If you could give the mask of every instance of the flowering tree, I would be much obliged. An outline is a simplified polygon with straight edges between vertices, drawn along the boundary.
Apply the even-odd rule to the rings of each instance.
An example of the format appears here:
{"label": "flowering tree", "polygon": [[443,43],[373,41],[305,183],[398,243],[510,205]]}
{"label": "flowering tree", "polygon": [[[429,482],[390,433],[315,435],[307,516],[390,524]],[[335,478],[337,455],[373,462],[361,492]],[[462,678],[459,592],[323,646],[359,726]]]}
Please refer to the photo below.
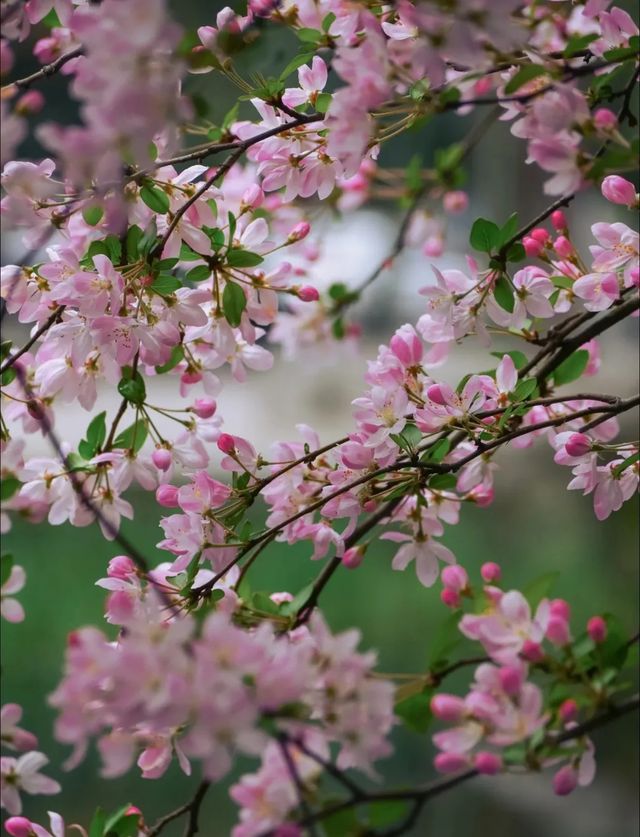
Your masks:
{"label": "flowering tree", "polygon": [[[133,806],[75,827],[84,835],[156,835],[181,816],[188,835],[211,832],[198,816],[209,787],[224,780],[239,753],[255,757],[255,767],[228,790],[239,809],[234,837],[407,833],[429,800],[480,774],[551,770],[553,790],[560,796],[592,781],[596,769],[590,731],[638,707],[623,669],[634,640],[600,615],[572,626],[568,602],[510,589],[498,563],[485,563],[476,578],[441,540],[445,526],[458,524],[466,504],[492,506],[496,458],[545,441],[600,520],[619,510],[638,488],[638,445],[619,437],[618,416],[639,406],[638,396],[593,392],[581,383],[601,367],[598,337],[638,313],[638,234],[626,223],[593,222],[589,252],[578,252],[569,213],[589,191],[630,210],[639,206],[634,185],[620,175],[636,166],[634,95],[638,78],[638,28],[629,14],[609,1],[403,0],[387,5],[349,0],[250,0],[248,8],[221,10],[214,24],[186,32],[170,18],[164,0],[2,0],[3,225],[24,235],[25,256],[2,269],[3,313],[32,328],[24,345],[2,342],[2,495],[5,530],[16,513],[49,525],[99,526],[114,555],[98,584],[106,590],[106,627],[80,627],[69,636],[62,680],[48,701],[58,710],[55,737],[72,749],[65,769],[80,765],[91,742],[97,742],[105,781],[135,768],[159,782],[173,759],[195,779],[191,799],[154,821]],[[352,307],[406,246],[421,246],[426,257],[445,256],[446,217],[468,206],[463,186],[466,158],[496,120],[526,145],[526,161],[547,173],[548,208],[536,218],[476,219],[469,231],[468,269],[434,269],[415,322],[401,325],[368,365],[363,392],[353,403],[353,423],[339,440],[323,440],[307,425],[266,452],[225,428],[215,400],[228,365],[227,387],[270,369],[275,357],[357,339]],[[426,670],[396,681],[377,672],[375,653],[360,651],[358,628],[335,635],[322,617],[322,593],[375,550],[374,537],[397,544],[390,570],[415,572],[417,585],[439,585],[448,635]],[[321,285],[313,264],[326,243],[312,219],[323,205],[344,214],[385,193],[399,198],[405,214],[389,257],[363,282]],[[33,735],[20,727],[22,707],[6,703],[2,715],[2,780],[5,829],[14,837],[65,835],[64,819],[55,813],[46,827],[27,820],[29,795],[58,792]],[[398,722],[423,733],[433,721],[437,781],[408,789],[371,784]],[[291,592],[251,591],[251,569],[271,543],[307,543],[310,558],[323,562],[313,584]],[[413,159],[402,172],[385,166],[385,148],[397,135],[449,112],[467,120],[466,140],[438,148],[433,167]],[[126,493],[135,485],[152,492],[165,513],[158,556],[144,555],[119,532],[121,517],[135,517]],[[236,57],[286,28],[288,50],[278,78],[244,77]],[[242,99],[216,124],[189,87],[192,73],[235,83]],[[78,125],[47,122],[47,78],[60,73],[79,108]],[[9,556],[2,556],[2,617],[19,623],[25,571]],[[455,387],[438,379],[438,367],[468,339],[484,357]],[[88,414],[82,440],[66,438],[55,408],[71,402]],[[38,161],[14,159],[34,114],[45,108],[35,134],[47,157]],[[22,79],[13,74],[14,43],[29,40],[40,68]],[[38,432],[50,440],[50,458],[27,458],[24,436]],[[168,403],[151,403],[146,384],[158,375],[174,383]],[[445,679],[459,669],[470,670],[467,694],[448,694]],[[94,414],[98,388],[117,390],[117,410]],[[262,504],[267,522],[258,528],[253,510]],[[174,433],[158,429],[158,417],[171,420]]]}

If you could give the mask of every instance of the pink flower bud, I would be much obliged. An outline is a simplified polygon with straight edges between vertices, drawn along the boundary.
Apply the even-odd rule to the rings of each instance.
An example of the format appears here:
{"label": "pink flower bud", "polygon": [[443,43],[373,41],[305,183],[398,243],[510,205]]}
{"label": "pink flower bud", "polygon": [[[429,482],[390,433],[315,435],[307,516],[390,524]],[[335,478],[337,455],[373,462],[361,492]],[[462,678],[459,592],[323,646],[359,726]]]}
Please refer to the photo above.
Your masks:
{"label": "pink flower bud", "polygon": [[0,76],[4,76],[10,72],[14,63],[14,58],[12,49],[8,41],[3,38],[0,41]]}
{"label": "pink flower bud", "polygon": [[563,258],[570,258],[574,253],[574,247],[566,236],[561,235],[557,237],[554,243],[554,248],[557,254]]}
{"label": "pink flower bud", "polygon": [[464,212],[468,208],[469,202],[468,196],[464,191],[458,190],[445,193],[443,200],[443,207],[446,212],[452,214],[459,214]]}
{"label": "pink flower bud", "polygon": [[192,370],[183,372],[180,379],[182,384],[190,385],[197,383],[202,380],[202,374],[196,370]]}
{"label": "pink flower bud", "polygon": [[114,557],[109,563],[107,570],[107,575],[112,578],[116,578],[126,580],[131,576],[136,574],[136,566],[132,559],[124,555]]}
{"label": "pink flower bud", "polygon": [[464,699],[455,695],[447,694],[437,694],[431,699],[430,706],[432,712],[435,717],[446,722],[456,723],[464,717],[466,709]]}
{"label": "pink flower bud", "polygon": [[599,644],[605,641],[607,634],[607,626],[605,620],[599,616],[592,616],[587,623],[587,632],[594,643]]}
{"label": "pink flower bud", "polygon": [[307,285],[301,287],[297,290],[297,294],[298,298],[304,302],[308,302],[317,301],[319,298],[319,293],[317,289],[312,286]]}
{"label": "pink flower bud", "polygon": [[560,209],[553,212],[550,217],[551,222],[555,230],[560,232],[566,230],[568,226],[566,217],[564,212]]}
{"label": "pink flower bud", "polygon": [[530,237],[543,244],[545,244],[550,240],[550,235],[548,231],[544,228],[538,227],[531,231]]}
{"label": "pink flower bud", "polygon": [[404,366],[418,366],[422,360],[424,349],[423,343],[411,327],[405,326],[397,331],[391,339],[389,345],[393,353]]}
{"label": "pink flower bud", "polygon": [[566,723],[575,720],[578,714],[578,706],[575,700],[571,699],[566,699],[560,706],[558,710],[558,714],[563,723]]}
{"label": "pink flower bud", "polygon": [[522,243],[524,247],[526,255],[531,258],[536,258],[540,256],[544,249],[544,244],[529,236],[528,236],[523,239]]}
{"label": "pink flower bud", "polygon": [[226,454],[231,454],[235,449],[235,442],[233,436],[229,434],[224,433],[220,435],[217,441],[217,445],[220,451]]}
{"label": "pink flower bud", "polygon": [[451,588],[446,587],[441,591],[440,596],[441,601],[448,607],[455,609],[459,607],[461,602],[459,594]]}
{"label": "pink flower bud", "polygon": [[427,387],[427,397],[432,401],[437,404],[443,406],[447,404],[447,400],[440,384],[435,384]]}
{"label": "pink flower bud", "polygon": [[631,281],[631,285],[636,287],[640,287],[640,268],[636,266],[636,267],[631,268],[629,275],[630,281]]}
{"label": "pink flower bud", "polygon": [[468,763],[467,759],[462,755],[454,753],[439,753],[434,759],[434,766],[437,772],[445,774],[454,773],[467,767]]}
{"label": "pink flower bud", "polygon": [[592,440],[584,433],[572,433],[565,443],[565,449],[568,455],[574,457],[580,457],[590,452],[592,444]]}
{"label": "pink flower bud", "polygon": [[12,743],[16,750],[23,751],[23,752],[33,750],[38,747],[38,741],[37,736],[32,733],[25,730],[20,729],[13,733],[12,739]]}
{"label": "pink flower bud", "polygon": [[465,589],[468,585],[468,576],[464,568],[457,564],[445,567],[441,573],[441,578],[443,585],[447,588],[459,593]]}
{"label": "pink flower bud", "polygon": [[524,675],[523,670],[517,666],[502,666],[499,671],[499,678],[503,690],[507,695],[514,696],[520,692],[523,683]]}
{"label": "pink flower bud", "polygon": [[30,837],[36,833],[33,829],[31,821],[24,817],[17,816],[15,817],[11,817],[5,821],[5,831],[13,837]]}
{"label": "pink flower bud", "polygon": [[[278,5],[277,0],[249,0],[248,7],[255,16],[260,17],[267,17],[276,7]],[[284,834],[281,835],[278,831],[278,837],[284,837]],[[294,837],[292,835],[287,834],[287,837]],[[300,833],[298,829],[296,834]]]}
{"label": "pink flower bud", "polygon": [[552,615],[548,623],[545,636],[555,645],[562,647],[568,644],[571,640],[568,622],[561,617]]}
{"label": "pink flower bud", "polygon": [[423,245],[422,250],[426,256],[436,258],[440,257],[444,251],[444,242],[442,236],[436,235],[432,235],[427,238]]}
{"label": "pink flower bud", "polygon": [[601,130],[611,130],[616,127],[618,123],[618,119],[615,113],[609,109],[605,108],[600,108],[594,112],[593,117],[594,126]]}
{"label": "pink flower bud", "polygon": [[168,508],[174,508],[178,507],[178,488],[169,484],[164,484],[159,486],[156,492],[156,500],[160,506]]}
{"label": "pink flower bud", "polygon": [[261,187],[256,184],[253,184],[247,188],[244,193],[241,200],[241,208],[250,209],[255,209],[261,206],[264,200],[264,193]]}
{"label": "pink flower bud", "polygon": [[495,492],[492,486],[487,486],[482,484],[474,487],[468,494],[468,498],[477,504],[481,508],[485,508],[489,506],[494,502]]}
{"label": "pink flower bud", "polygon": [[521,656],[531,662],[539,662],[543,660],[545,656],[544,652],[540,644],[528,639],[523,644],[521,652]]}
{"label": "pink flower bud", "polygon": [[134,805],[130,805],[127,809],[125,813],[127,814],[125,815],[130,815],[135,814],[142,815],[142,811]]}
{"label": "pink flower bud", "polygon": [[492,583],[500,580],[501,576],[501,568],[496,562],[487,562],[482,565],[480,572],[484,581],[488,583]]}
{"label": "pink flower bud", "polygon": [[215,413],[217,408],[217,403],[213,398],[197,398],[190,410],[201,419],[207,419],[212,417]]}
{"label": "pink flower bud", "polygon": [[295,225],[288,235],[288,241],[292,243],[299,241],[307,237],[310,231],[310,225],[307,221],[302,221]]}
{"label": "pink flower bud", "polygon": [[615,175],[611,175],[604,178],[601,188],[603,196],[612,203],[626,206],[630,208],[638,204],[638,196],[632,183],[622,177]]}
{"label": "pink flower bud", "polygon": [[151,458],[154,465],[161,471],[167,471],[170,467],[172,463],[172,456],[170,451],[165,448],[158,448],[153,453]]}
{"label": "pink flower bud", "polygon": [[474,761],[474,766],[480,774],[489,775],[494,775],[501,771],[503,764],[502,758],[497,754],[486,751],[481,751],[476,754]]}
{"label": "pink flower bud", "polygon": [[348,569],[354,569],[361,565],[364,555],[364,550],[360,547],[356,546],[346,550],[341,559],[342,565]]}
{"label": "pink flower bud", "polygon": [[577,773],[571,765],[566,765],[557,771],[552,780],[554,792],[558,795],[562,796],[570,794],[576,788],[578,781]]}
{"label": "pink flower bud", "polygon": [[26,116],[39,113],[43,108],[45,101],[43,94],[37,90],[30,90],[21,96],[16,103],[15,110],[20,115]]}
{"label": "pink flower bud", "polygon": [[556,616],[561,618],[568,622],[570,619],[571,613],[570,606],[566,600],[560,599],[555,599],[550,602],[550,611],[553,616]]}

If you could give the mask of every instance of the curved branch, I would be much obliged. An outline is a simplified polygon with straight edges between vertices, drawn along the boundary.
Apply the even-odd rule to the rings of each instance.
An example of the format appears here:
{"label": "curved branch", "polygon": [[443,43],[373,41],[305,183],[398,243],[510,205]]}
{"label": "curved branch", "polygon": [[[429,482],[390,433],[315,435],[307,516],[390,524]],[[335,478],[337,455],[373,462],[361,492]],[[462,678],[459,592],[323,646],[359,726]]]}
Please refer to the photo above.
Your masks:
{"label": "curved branch", "polygon": [[45,65],[39,70],[30,75],[12,82],[4,86],[1,90],[5,91],[15,87],[21,90],[25,90],[40,80],[54,75],[67,63],[83,54],[83,47],[79,46],[60,56],[52,62]]}
{"label": "curved branch", "polygon": [[[479,775],[477,770],[471,769],[459,774],[435,781],[421,788],[405,789],[358,794],[317,812],[310,817],[304,817],[297,822],[302,827],[319,822],[345,810],[374,802],[395,801],[407,801],[412,803],[411,811],[405,820],[395,829],[385,832],[385,837],[402,834],[415,823],[424,805],[430,800]],[[637,694],[620,703],[610,705],[607,710],[574,727],[548,737],[549,743],[557,744],[576,739],[591,732],[640,708],[640,695]],[[275,837],[276,831],[271,830],[262,833],[259,837]]]}

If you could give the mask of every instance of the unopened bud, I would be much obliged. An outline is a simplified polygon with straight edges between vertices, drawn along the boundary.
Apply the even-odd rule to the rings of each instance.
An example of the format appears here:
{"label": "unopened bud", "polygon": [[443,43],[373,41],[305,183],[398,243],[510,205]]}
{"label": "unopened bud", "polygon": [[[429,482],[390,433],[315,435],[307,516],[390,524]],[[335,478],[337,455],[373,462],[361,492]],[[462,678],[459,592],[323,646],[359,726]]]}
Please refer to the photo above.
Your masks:
{"label": "unopened bud", "polygon": [[215,400],[211,398],[200,398],[195,400],[191,410],[195,415],[202,419],[207,419],[212,417],[215,413],[217,408],[217,404]]}
{"label": "unopened bud", "polygon": [[465,589],[468,585],[468,577],[467,573],[462,566],[456,564],[445,567],[442,571],[441,576],[441,580],[445,587],[459,593]]}
{"label": "unopened bud", "polygon": [[307,285],[308,286],[303,286],[297,289],[297,294],[298,298],[305,302],[311,302],[319,300],[319,292],[315,287]]}
{"label": "unopened bud", "polygon": [[567,221],[565,214],[562,210],[555,210],[550,217],[551,222],[555,230],[559,232],[566,230],[568,226]]}
{"label": "unopened bud", "polygon": [[567,699],[559,706],[558,713],[559,717],[564,724],[575,720],[578,714],[578,706],[575,700],[571,699]]}
{"label": "unopened bud", "polygon": [[476,754],[474,761],[474,767],[480,774],[489,775],[494,775],[498,773],[502,770],[503,764],[502,758],[497,754],[486,751],[481,751]]}
{"label": "unopened bud", "polygon": [[163,484],[158,487],[156,491],[156,500],[161,507],[172,508],[178,507],[178,488],[169,484]]}
{"label": "unopened bud", "polygon": [[307,237],[310,231],[310,225],[307,221],[302,221],[295,225],[288,235],[288,241],[291,243],[296,242],[302,240]]}
{"label": "unopened bud", "polygon": [[605,620],[599,616],[592,616],[587,623],[587,632],[594,643],[599,644],[605,641],[607,634],[607,626]]}
{"label": "unopened bud", "polygon": [[480,572],[484,581],[488,583],[493,583],[500,580],[501,576],[501,568],[496,562],[485,562],[482,566]]}
{"label": "unopened bud", "polygon": [[154,465],[161,471],[166,471],[171,467],[172,461],[172,456],[170,451],[165,448],[158,448],[153,453],[151,458]]}
{"label": "unopened bud", "polygon": [[220,435],[217,441],[217,446],[223,453],[227,454],[231,454],[235,449],[235,442],[233,436],[226,433]]}

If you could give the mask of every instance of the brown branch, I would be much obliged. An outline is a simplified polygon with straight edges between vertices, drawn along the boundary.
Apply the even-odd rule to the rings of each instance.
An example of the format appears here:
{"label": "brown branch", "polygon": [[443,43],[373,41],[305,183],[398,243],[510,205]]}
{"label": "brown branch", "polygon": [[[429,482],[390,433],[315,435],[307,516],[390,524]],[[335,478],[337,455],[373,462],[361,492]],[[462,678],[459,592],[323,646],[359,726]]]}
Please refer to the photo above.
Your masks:
{"label": "brown branch", "polygon": [[2,88],[3,92],[15,87],[21,90],[27,89],[39,80],[55,75],[63,66],[73,59],[83,54],[83,47],[79,46],[60,56],[52,62],[43,66],[41,69],[28,76],[9,83]]}
{"label": "brown branch", "polygon": [[53,325],[59,321],[66,306],[62,305],[57,307],[47,320],[17,352],[9,357],[7,361],[0,367],[0,375],[12,367],[17,361],[21,357],[36,343],[38,339],[50,329]]}
{"label": "brown branch", "polygon": [[[349,798],[330,806],[315,814],[310,818],[302,819],[297,823],[302,827],[322,821],[340,812],[365,804],[388,801],[407,801],[412,803],[411,811],[397,829],[385,832],[385,837],[405,833],[415,822],[425,804],[430,800],[479,775],[477,770],[471,769],[459,774],[441,779],[419,788],[364,793],[363,795],[353,795]],[[635,695],[618,704],[612,704],[603,712],[574,727],[547,737],[547,743],[558,744],[579,738],[640,708],[640,695]],[[262,833],[259,837],[275,837],[275,830],[271,830]]]}
{"label": "brown branch", "polygon": [[166,826],[186,813],[192,814],[195,809],[195,816],[196,830],[191,832],[186,832],[193,834],[197,833],[197,824],[199,809],[206,794],[210,786],[210,782],[204,781],[199,785],[194,797],[188,802],[157,820],[155,824],[146,832],[147,837],[157,837]]}

